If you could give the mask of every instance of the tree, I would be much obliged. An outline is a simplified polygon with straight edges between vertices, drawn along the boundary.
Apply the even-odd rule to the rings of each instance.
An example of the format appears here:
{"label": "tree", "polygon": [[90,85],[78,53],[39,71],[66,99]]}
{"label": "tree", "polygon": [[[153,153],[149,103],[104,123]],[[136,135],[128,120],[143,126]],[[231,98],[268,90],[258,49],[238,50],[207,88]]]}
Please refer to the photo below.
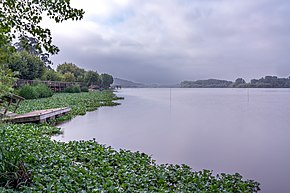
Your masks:
{"label": "tree", "polygon": [[46,15],[51,19],[58,23],[70,19],[75,20],[79,20],[83,18],[84,11],[81,9],[75,9],[70,6],[70,0],[60,0],[56,1],[52,0],[1,0],[0,3],[0,73],[0,95],[9,90],[11,90],[13,82],[13,78],[12,74],[9,70],[7,65],[11,51],[12,50],[10,45],[12,41],[17,36],[23,37],[28,36],[36,38],[37,42],[36,48],[41,51],[44,50],[51,54],[56,54],[59,50],[56,46],[52,44],[52,38],[51,33],[49,29],[45,29],[40,26],[41,21],[43,20],[43,16]]}
{"label": "tree", "polygon": [[9,39],[7,36],[3,35],[6,31],[6,29],[0,28],[0,97],[4,95],[6,94],[4,93],[10,92],[12,91],[12,87],[15,81],[15,79],[12,72],[8,67],[9,58],[10,54],[14,51],[14,49],[9,43]]}
{"label": "tree", "polygon": [[94,85],[98,85],[100,84],[100,80],[99,75],[97,72],[91,71],[89,71],[85,73],[85,77],[84,80],[88,87],[89,86]]}
{"label": "tree", "polygon": [[46,68],[43,75],[42,74],[41,80],[48,81],[62,81],[64,79],[62,74],[61,74],[57,72],[52,69],[50,69]]}
{"label": "tree", "polygon": [[74,75],[70,72],[65,72],[67,73],[63,74],[63,80],[67,82],[74,82],[75,80],[75,79]]}
{"label": "tree", "polygon": [[62,74],[69,73],[73,74],[76,80],[76,81],[81,82],[83,82],[85,77],[85,70],[81,68],[80,68],[74,64],[72,63],[63,63],[65,64],[61,64],[57,66],[57,72],[61,73]]}
{"label": "tree", "polygon": [[43,49],[47,51],[52,54],[56,54],[59,50],[56,46],[52,44],[52,39],[50,30],[42,28],[40,24],[43,19],[44,14],[57,23],[70,19],[75,20],[79,20],[83,18],[84,11],[81,8],[80,10],[72,8],[70,5],[70,0],[60,0],[56,1],[52,0],[1,0],[0,5],[1,9],[0,14],[1,21],[0,22],[1,34],[0,36],[10,39],[10,40],[16,37],[16,34],[20,34],[20,37],[27,36],[32,36],[38,40],[37,49],[41,50]]}
{"label": "tree", "polygon": [[247,82],[242,78],[238,78],[237,80],[236,78],[235,84],[238,84],[236,85],[241,84],[245,84]]}
{"label": "tree", "polygon": [[112,76],[108,74],[105,73],[100,75],[101,82],[101,86],[104,88],[109,88],[110,86],[113,82],[114,81]]}
{"label": "tree", "polygon": [[13,74],[11,70],[7,68],[2,68],[2,65],[0,64],[1,65],[0,72],[0,97],[4,95],[6,94],[4,93],[10,92],[12,91],[12,87],[14,83],[15,79],[14,80]]}
{"label": "tree", "polygon": [[52,62],[51,60],[50,62],[49,55],[50,57],[49,53],[45,53],[41,50],[39,50],[38,51],[37,46],[39,42],[36,38],[27,36],[24,36],[20,37],[18,42],[16,42],[13,46],[15,47],[16,51],[20,52],[22,51],[26,51],[30,54],[38,57],[48,66],[53,63]]}
{"label": "tree", "polygon": [[20,51],[22,52],[17,52],[13,53],[11,60],[9,62],[8,67],[14,72],[18,72],[16,76],[17,77],[21,79],[24,79],[31,80],[39,78],[43,75],[45,68],[44,62],[38,57],[30,54],[29,53],[25,51]]}
{"label": "tree", "polygon": [[288,78],[279,78],[276,76],[266,76],[256,80],[258,79],[255,79],[251,80],[251,84],[250,85],[251,87],[266,88],[289,88],[290,82]]}
{"label": "tree", "polygon": [[244,88],[248,86],[246,82],[243,78],[237,78],[233,84],[232,87],[240,88]]}
{"label": "tree", "polygon": [[233,83],[232,81],[223,80],[213,79],[209,79],[207,80],[203,80],[189,81],[185,81],[181,82],[180,86],[184,88],[226,88],[230,87]]}

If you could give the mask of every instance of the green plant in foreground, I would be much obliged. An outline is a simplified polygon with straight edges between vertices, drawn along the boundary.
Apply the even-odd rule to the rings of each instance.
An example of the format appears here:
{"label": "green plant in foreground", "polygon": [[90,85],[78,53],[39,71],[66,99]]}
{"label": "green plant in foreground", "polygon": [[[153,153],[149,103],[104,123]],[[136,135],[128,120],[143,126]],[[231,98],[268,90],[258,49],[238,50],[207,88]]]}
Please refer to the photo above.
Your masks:
{"label": "green plant in foreground", "polygon": [[31,181],[31,175],[29,171],[27,171],[25,166],[21,158],[21,154],[20,152],[21,150],[10,145],[9,137],[6,134],[5,130],[0,130],[0,187],[10,188],[14,188],[15,189],[21,187],[19,186],[29,185]]}
{"label": "green plant in foreground", "polygon": [[185,165],[159,165],[149,156],[143,153],[123,150],[118,151],[100,144],[93,140],[87,141],[72,141],[67,143],[52,141],[48,135],[56,132],[56,128],[45,125],[24,124],[20,125],[4,125],[1,129],[6,131],[9,138],[8,143],[12,148],[21,149],[21,156],[28,169],[32,172],[32,184],[29,186],[22,186],[13,190],[21,192],[214,192],[246,192],[257,192],[259,189],[259,183],[252,181],[246,181],[242,180],[242,176],[238,174],[231,175],[227,174],[223,174],[216,176],[212,175],[211,171],[206,170],[195,172]]}

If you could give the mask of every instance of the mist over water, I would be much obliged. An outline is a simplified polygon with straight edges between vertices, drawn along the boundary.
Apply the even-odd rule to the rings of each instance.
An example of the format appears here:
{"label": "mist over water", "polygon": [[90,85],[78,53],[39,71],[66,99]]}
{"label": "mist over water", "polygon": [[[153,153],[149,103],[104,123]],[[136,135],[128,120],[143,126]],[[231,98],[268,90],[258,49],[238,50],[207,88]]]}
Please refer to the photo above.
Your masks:
{"label": "mist over water", "polygon": [[81,140],[87,140],[95,138],[98,143],[105,144],[116,149],[125,149],[144,152],[150,155],[159,163],[187,164],[195,170],[210,169],[215,173],[239,173],[247,179],[252,179],[261,182],[262,193],[270,193],[274,192],[285,193],[290,192],[290,156],[289,152],[290,142],[290,101],[290,89],[121,89],[116,95],[125,97],[125,100],[118,101],[122,104],[114,107],[103,107],[93,112],[88,113],[84,116],[80,116],[62,125],[64,134],[53,138],[60,141]]}

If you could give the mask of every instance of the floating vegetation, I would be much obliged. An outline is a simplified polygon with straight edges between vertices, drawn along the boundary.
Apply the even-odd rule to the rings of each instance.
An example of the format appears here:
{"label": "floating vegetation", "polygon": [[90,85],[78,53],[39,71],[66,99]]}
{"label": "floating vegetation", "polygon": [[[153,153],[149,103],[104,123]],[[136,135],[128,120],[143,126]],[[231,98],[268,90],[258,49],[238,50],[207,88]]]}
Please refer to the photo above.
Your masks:
{"label": "floating vegetation", "polygon": [[16,189],[22,186],[29,185],[31,182],[31,173],[26,168],[20,157],[21,151],[21,149],[19,149],[13,146],[11,146],[11,140],[9,134],[11,134],[4,129],[0,129],[0,187],[11,188]]}
{"label": "floating vegetation", "polygon": [[[1,168],[0,188],[0,192],[115,192],[228,192],[257,192],[259,189],[259,183],[251,180],[243,180],[241,175],[237,174],[230,175],[228,174],[213,175],[211,171],[206,170],[202,171],[194,171],[186,165],[159,165],[149,156],[143,153],[124,150],[117,151],[104,145],[98,144],[95,140],[85,141],[72,141],[67,143],[54,141],[50,140],[50,136],[60,132],[60,129],[49,125],[31,124],[4,124],[0,126],[1,142],[5,143],[1,150],[0,155],[3,158],[8,155],[12,156],[11,151],[16,158],[7,158],[20,164],[13,164],[12,172],[21,174],[18,179],[20,184],[16,185],[10,183],[10,186],[5,186],[8,180],[1,177],[7,172]],[[63,94],[57,94],[48,99],[34,100],[26,101],[19,110],[19,112],[28,112],[33,110],[49,108],[55,108],[68,106],[73,109],[71,116],[82,114],[89,110],[93,110],[101,105],[117,105],[111,100],[116,99],[112,92],[97,92],[95,93]],[[0,159],[0,166],[7,162],[7,159]],[[10,182],[15,182],[13,178]]]}
{"label": "floating vegetation", "polygon": [[5,130],[6,136],[9,136],[8,144],[11,148],[21,150],[19,154],[19,158],[26,166],[27,170],[31,171],[32,179],[30,186],[21,186],[14,190],[22,192],[37,192],[41,191],[48,192],[257,192],[259,183],[252,181],[243,181],[241,175],[237,174],[232,175],[224,174],[213,176],[211,172],[207,170],[196,172],[192,171],[188,166],[168,165],[157,165],[151,157],[143,153],[122,150],[118,151],[100,144],[93,140],[89,141],[73,141],[66,143],[53,141],[46,135],[55,133],[56,127],[32,124],[11,125],[2,125],[1,130]]}
{"label": "floating vegetation", "polygon": [[27,100],[23,101],[17,111],[18,114],[27,113],[35,110],[39,110],[55,108],[69,107],[73,110],[70,113],[55,120],[59,122],[69,120],[78,115],[85,115],[87,111],[93,111],[102,106],[114,106],[120,104],[113,100],[123,99],[117,96],[113,92],[109,91],[105,91],[101,92],[95,91],[97,92],[68,93],[55,93],[52,97],[39,99]]}

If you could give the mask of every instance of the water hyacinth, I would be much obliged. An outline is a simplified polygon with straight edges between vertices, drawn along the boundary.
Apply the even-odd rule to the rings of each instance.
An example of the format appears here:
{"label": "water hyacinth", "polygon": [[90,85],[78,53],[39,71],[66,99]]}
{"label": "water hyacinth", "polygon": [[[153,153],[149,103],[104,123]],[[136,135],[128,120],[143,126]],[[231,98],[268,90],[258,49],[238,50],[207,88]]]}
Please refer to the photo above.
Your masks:
{"label": "water hyacinth", "polygon": [[192,171],[188,166],[182,165],[157,165],[151,157],[143,153],[123,150],[118,151],[100,144],[93,140],[89,141],[72,141],[67,143],[52,141],[47,134],[55,133],[55,127],[30,124],[23,124],[21,125],[5,125],[1,127],[1,131],[5,130],[6,134],[10,136],[9,145],[15,149],[21,149],[20,158],[25,164],[27,169],[32,172],[32,183],[28,186],[21,186],[14,191],[25,192],[43,191],[52,192],[146,192],[257,192],[258,188],[258,183],[253,181],[243,181],[241,176],[237,174],[232,175],[224,174],[213,176],[211,172],[206,170],[197,172]]}
{"label": "water hyacinth", "polygon": [[[117,151],[102,144],[98,144],[95,140],[85,141],[71,141],[66,143],[62,142],[52,141],[49,136],[60,132],[60,129],[49,125],[25,124],[13,125],[15,124],[3,124],[0,128],[1,139],[5,138],[5,147],[16,150],[17,159],[21,164],[22,162],[30,180],[16,187],[4,187],[0,188],[0,192],[236,192],[257,192],[259,189],[259,184],[254,181],[243,180],[241,175],[237,174],[232,175],[228,174],[213,175],[211,171],[206,170],[202,171],[195,171],[185,165],[170,165],[172,164],[158,165],[149,155],[139,152],[133,152],[126,150],[121,150]],[[71,116],[84,113],[89,110],[93,110],[100,105],[112,105],[116,104],[111,100],[116,99],[115,95],[110,92],[95,92],[97,93],[65,94],[61,94],[54,96],[50,99],[33,100],[27,101],[21,107],[18,111],[23,112],[34,110],[36,102],[41,102],[42,107],[54,108],[68,106],[73,108]],[[1,164],[4,160],[0,160]]]}
{"label": "water hyacinth", "polygon": [[53,108],[69,107],[73,110],[68,115],[59,118],[58,121],[62,121],[71,119],[77,115],[84,115],[87,111],[91,111],[95,110],[99,107],[104,106],[114,106],[120,104],[113,101],[121,98],[115,96],[111,91],[104,91],[102,92],[94,92],[72,93],[55,93],[52,97],[48,98],[28,100],[23,101],[17,111],[20,114],[30,112],[36,110],[48,109]]}

